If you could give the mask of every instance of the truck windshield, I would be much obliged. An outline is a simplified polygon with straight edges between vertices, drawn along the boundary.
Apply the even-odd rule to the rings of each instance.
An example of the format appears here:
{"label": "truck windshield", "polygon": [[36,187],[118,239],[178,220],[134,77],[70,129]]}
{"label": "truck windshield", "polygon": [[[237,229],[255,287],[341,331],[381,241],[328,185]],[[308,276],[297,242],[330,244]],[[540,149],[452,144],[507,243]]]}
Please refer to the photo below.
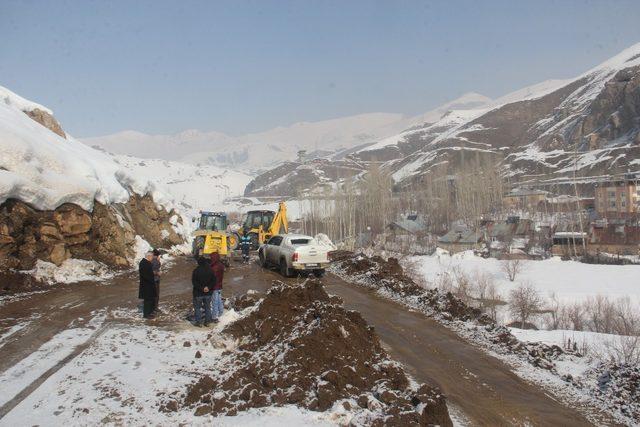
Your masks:
{"label": "truck windshield", "polygon": [[227,226],[226,222],[226,218],[222,216],[214,216],[208,215],[210,216],[202,216],[200,226],[201,229],[222,231],[226,230]]}

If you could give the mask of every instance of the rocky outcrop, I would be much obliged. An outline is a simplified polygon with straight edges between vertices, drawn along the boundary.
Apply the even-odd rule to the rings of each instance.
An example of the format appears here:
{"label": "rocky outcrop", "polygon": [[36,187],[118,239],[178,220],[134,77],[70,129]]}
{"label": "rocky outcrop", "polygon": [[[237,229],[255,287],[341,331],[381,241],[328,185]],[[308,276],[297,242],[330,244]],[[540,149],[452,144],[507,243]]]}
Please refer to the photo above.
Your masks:
{"label": "rocky outcrop", "polygon": [[31,110],[26,110],[24,111],[28,116],[34,120],[60,136],[66,139],[66,135],[58,121],[50,114],[47,112],[37,108]]}
{"label": "rocky outcrop", "polygon": [[38,259],[60,265],[65,259],[74,258],[100,261],[112,266],[123,267],[130,265],[134,257],[136,235],[139,235],[155,247],[170,247],[183,242],[183,238],[179,236],[173,228],[171,221],[181,221],[180,217],[173,212],[157,207],[151,197],[134,195],[127,203],[106,205],[96,202],[92,212],[88,212],[73,204],[65,204],[51,211],[39,211],[18,200],[12,199],[0,205],[0,269],[16,269],[25,270],[33,268]]}

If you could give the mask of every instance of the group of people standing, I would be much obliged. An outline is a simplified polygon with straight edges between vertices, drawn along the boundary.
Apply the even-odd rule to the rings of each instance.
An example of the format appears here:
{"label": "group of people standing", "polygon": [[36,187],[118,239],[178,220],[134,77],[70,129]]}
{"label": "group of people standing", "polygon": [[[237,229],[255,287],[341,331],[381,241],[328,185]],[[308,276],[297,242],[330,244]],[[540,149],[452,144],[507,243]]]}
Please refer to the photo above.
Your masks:
{"label": "group of people standing", "polygon": [[[193,300],[195,320],[195,325],[199,327],[203,326],[207,326],[212,322],[217,323],[219,318],[223,313],[224,307],[221,294],[225,267],[218,252],[210,253],[210,259],[203,257],[198,258],[198,266],[194,269],[192,274]],[[204,324],[202,318],[204,310]]]}
{"label": "group of people standing", "polygon": [[[208,326],[211,322],[218,322],[219,317],[223,314],[224,307],[222,299],[222,289],[225,267],[218,252],[210,253],[210,259],[203,257],[198,258],[198,266],[194,269],[192,275],[193,299],[195,326]],[[153,319],[159,311],[160,275],[161,263],[159,250],[154,250],[146,253],[144,258],[139,262],[139,274],[140,280],[138,297],[143,300],[143,317],[147,319]]]}
{"label": "group of people standing", "polygon": [[138,297],[143,300],[143,318],[152,319],[159,311],[160,274],[161,266],[160,254],[159,250],[155,249],[146,253],[144,258],[139,262],[139,272],[140,280]]}

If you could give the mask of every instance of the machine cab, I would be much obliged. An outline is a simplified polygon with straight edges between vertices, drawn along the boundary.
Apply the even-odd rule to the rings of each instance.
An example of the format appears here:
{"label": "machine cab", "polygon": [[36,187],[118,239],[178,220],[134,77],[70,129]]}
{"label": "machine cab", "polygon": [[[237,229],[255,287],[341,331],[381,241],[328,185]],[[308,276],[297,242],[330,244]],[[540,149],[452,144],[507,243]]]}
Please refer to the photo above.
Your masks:
{"label": "machine cab", "polygon": [[207,212],[203,211],[201,214],[198,230],[219,231],[225,231],[227,228],[227,219],[225,214],[217,212]]}
{"label": "machine cab", "polygon": [[243,223],[243,229],[247,231],[257,229],[262,225],[263,230],[267,230],[271,225],[275,216],[275,212],[271,211],[266,211],[263,210],[259,211],[251,211],[247,212],[245,219]]}

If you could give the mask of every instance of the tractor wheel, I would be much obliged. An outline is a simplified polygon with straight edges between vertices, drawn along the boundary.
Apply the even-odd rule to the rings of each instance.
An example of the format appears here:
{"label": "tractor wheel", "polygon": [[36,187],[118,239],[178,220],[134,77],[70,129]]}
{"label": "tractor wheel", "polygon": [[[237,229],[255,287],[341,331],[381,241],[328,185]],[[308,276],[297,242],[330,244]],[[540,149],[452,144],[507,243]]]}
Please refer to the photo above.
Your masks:
{"label": "tractor wheel", "polygon": [[251,247],[254,251],[255,250],[259,249],[260,246],[258,234],[256,233],[250,233],[249,235],[251,242]]}
{"label": "tractor wheel", "polygon": [[230,234],[228,238],[229,245],[232,250],[236,250],[240,249],[240,236],[237,232],[233,232],[235,233]]}
{"label": "tractor wheel", "polygon": [[203,236],[199,236],[194,239],[192,247],[192,255],[196,258],[200,257],[202,255],[205,241]]}

